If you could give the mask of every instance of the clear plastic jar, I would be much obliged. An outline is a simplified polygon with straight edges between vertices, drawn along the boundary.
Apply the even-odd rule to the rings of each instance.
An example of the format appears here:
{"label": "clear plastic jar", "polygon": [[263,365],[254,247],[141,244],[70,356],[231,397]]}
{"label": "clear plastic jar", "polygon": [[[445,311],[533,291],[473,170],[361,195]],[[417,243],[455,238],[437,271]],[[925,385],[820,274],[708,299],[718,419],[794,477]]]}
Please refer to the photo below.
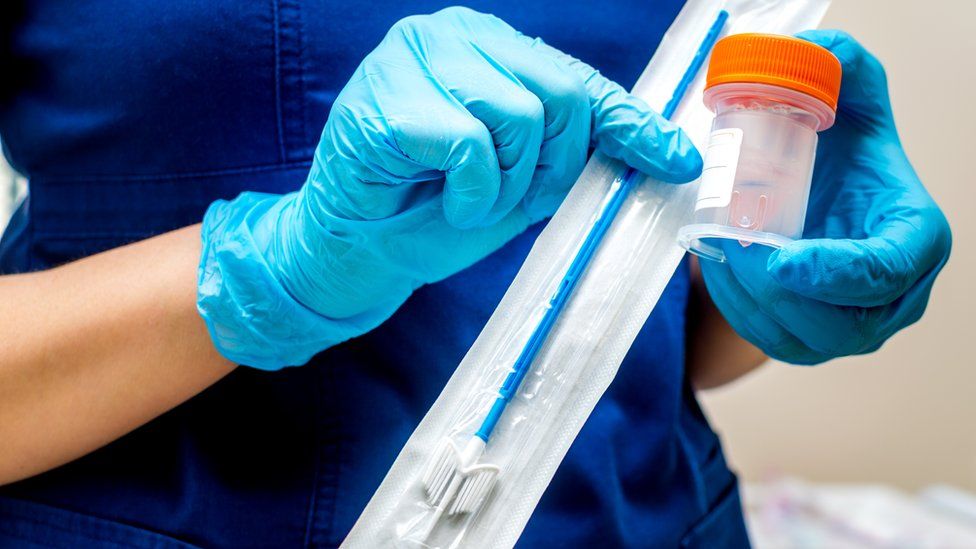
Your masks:
{"label": "clear plastic jar", "polygon": [[[704,154],[704,167],[692,222],[679,231],[678,242],[691,252],[706,258],[722,261],[725,255],[714,239],[731,239],[746,245],[755,243],[778,247],[802,237],[819,132],[833,125],[835,113],[833,106],[803,91],[761,81],[772,79],[757,77],[753,81],[725,82],[708,86],[704,95],[705,104],[716,114],[708,146]],[[750,75],[740,70],[736,75],[740,80],[749,80]],[[794,38],[770,37],[797,43]],[[766,38],[770,35],[751,35]]]}

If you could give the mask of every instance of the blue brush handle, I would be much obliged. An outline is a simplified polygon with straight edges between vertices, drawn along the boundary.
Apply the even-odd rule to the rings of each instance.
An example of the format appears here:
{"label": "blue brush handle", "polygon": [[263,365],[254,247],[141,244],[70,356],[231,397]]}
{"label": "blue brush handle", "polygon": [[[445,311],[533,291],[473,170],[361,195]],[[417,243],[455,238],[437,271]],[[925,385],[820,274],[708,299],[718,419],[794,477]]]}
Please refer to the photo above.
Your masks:
{"label": "blue brush handle", "polygon": [[[498,397],[475,435],[486,443],[509,402],[513,398],[543,345],[589,263],[620,209],[639,179],[639,173],[632,168],[628,168],[606,206],[590,231],[550,300],[549,306],[498,391]],[[662,113],[665,118],[671,118],[717,40],[729,14],[722,9],[708,32]]]}

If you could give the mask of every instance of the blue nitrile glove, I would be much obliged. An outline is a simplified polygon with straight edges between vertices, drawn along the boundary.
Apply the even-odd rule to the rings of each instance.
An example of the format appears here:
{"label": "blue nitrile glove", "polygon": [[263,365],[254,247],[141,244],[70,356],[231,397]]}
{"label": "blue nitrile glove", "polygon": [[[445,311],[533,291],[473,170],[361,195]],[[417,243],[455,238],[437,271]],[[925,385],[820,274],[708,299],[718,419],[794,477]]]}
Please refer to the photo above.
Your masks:
{"label": "blue nitrile glove", "polygon": [[705,281],[713,300],[736,331],[773,358],[797,364],[816,364],[836,357],[872,352],[897,331],[918,320],[923,314],[934,280],[949,257],[951,237],[948,221],[920,182],[901,147],[891,111],[884,70],[879,61],[850,36],[838,31],[807,31],[798,36],[830,49],[842,63],[843,77],[835,126],[821,134],[803,239],[776,251],[758,244],[744,248],[734,240],[722,242],[729,263],[701,261]]}
{"label": "blue nitrile glove", "polygon": [[535,222],[553,213],[583,168],[589,145],[661,180],[680,182],[696,178],[702,162],[691,141],[678,129],[589,66],[520,33],[497,18],[461,8],[450,8],[429,16],[409,17],[396,24],[377,48],[367,56],[334,103],[305,186],[285,196],[245,193],[232,201],[215,201],[205,216],[202,232],[204,247],[199,273],[198,307],[220,352],[233,361],[264,369],[303,364],[321,350],[371,330],[392,315],[417,287],[449,276],[485,257]]}

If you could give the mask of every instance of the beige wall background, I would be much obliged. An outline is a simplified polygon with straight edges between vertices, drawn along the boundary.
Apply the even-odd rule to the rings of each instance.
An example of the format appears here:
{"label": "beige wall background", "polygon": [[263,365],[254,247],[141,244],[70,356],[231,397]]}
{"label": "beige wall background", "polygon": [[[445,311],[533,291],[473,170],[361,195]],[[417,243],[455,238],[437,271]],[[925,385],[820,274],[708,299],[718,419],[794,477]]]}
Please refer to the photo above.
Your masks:
{"label": "beige wall background", "polygon": [[936,482],[946,482],[976,491],[976,297],[976,178],[973,174],[976,167],[976,0],[932,0],[925,2],[898,0],[834,0],[823,27],[846,29],[876,54],[887,68],[894,110],[902,141],[920,177],[946,213],[953,230],[954,241],[951,259],[937,282],[927,312],[920,322],[892,338],[879,352],[867,356],[838,360],[812,369],[772,363],[740,381],[701,396],[733,464],[746,480],[758,480],[774,474],[791,474],[814,480],[884,482],[910,490]]}

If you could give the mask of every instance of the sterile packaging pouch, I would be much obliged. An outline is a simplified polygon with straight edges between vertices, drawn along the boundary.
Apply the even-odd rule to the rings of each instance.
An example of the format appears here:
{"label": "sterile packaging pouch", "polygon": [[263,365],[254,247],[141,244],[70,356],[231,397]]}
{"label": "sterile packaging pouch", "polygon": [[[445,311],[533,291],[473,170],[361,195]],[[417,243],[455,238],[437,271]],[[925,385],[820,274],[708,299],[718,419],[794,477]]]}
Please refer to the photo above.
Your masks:
{"label": "sterile packaging pouch", "polygon": [[[677,185],[659,183],[636,173],[637,182],[623,199],[598,243],[589,238],[621,186],[631,175],[625,165],[597,153],[591,158],[574,187],[538,239],[507,293],[432,407],[412,434],[342,546],[352,548],[409,547],[447,548],[452,547],[505,548],[513,546],[575,437],[617,372],[619,366],[685,253],[675,240],[679,229],[689,222],[699,184]],[[714,115],[703,105],[704,70],[696,70],[716,36],[746,32],[791,34],[818,26],[830,0],[688,0],[631,92],[662,113],[675,96],[679,101],[672,117],[703,151]],[[512,383],[515,364],[539,333],[539,327],[584,246],[596,245],[559,315],[540,343],[522,378]]]}

